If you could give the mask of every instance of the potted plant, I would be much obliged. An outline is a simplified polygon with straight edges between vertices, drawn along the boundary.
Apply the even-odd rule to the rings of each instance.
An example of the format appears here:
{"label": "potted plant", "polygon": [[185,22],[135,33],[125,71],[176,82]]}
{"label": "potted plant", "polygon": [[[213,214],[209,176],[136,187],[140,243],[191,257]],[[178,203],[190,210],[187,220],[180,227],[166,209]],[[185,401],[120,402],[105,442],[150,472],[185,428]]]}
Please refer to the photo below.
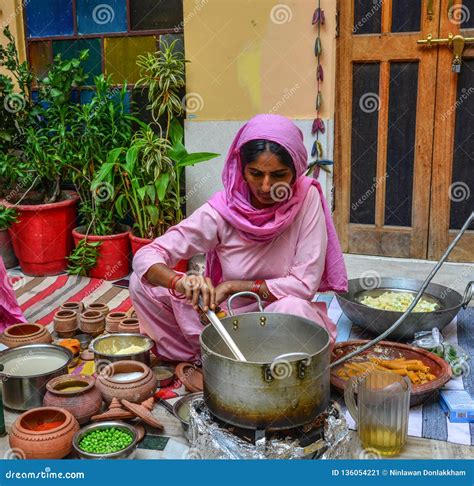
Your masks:
{"label": "potted plant", "polygon": [[0,257],[2,258],[6,268],[11,268],[18,265],[18,261],[13,250],[9,234],[8,229],[13,223],[17,221],[17,214],[15,208],[8,208],[3,205],[0,205]]}
{"label": "potted plant", "polygon": [[[182,54],[174,48],[176,41],[169,45],[165,41],[160,44],[160,51],[138,57],[137,63],[141,69],[141,77],[137,84],[148,89],[149,108],[154,122],[148,125],[138,121],[140,127],[133,137],[130,146],[113,149],[97,177],[97,183],[107,182],[115,174],[120,174],[122,192],[115,202],[118,214],[123,217],[129,212],[132,216],[134,223],[130,236],[133,253],[165,232],[170,227],[180,222],[184,217],[182,209],[183,204],[182,189],[185,167],[216,157],[219,154],[207,153],[188,154],[183,143],[184,131],[178,119],[184,114],[180,95],[184,85],[184,71],[185,61]],[[178,269],[186,271],[188,262],[180,262]]]}
{"label": "potted plant", "polygon": [[76,155],[69,167],[72,181],[80,198],[80,213],[83,224],[72,231],[76,248],[70,257],[69,273],[111,280],[122,278],[129,273],[129,261],[130,247],[129,234],[130,228],[120,223],[120,218],[115,209],[115,202],[119,196],[121,188],[120,175],[114,173],[106,180],[97,180],[97,174],[106,163],[108,152],[115,147],[129,144],[132,136],[132,126],[133,116],[127,114],[126,105],[127,84],[119,88],[113,87],[110,80],[101,75],[95,78],[95,95],[89,103],[77,107],[76,118],[71,127],[75,143],[73,149]]}
{"label": "potted plant", "polygon": [[[63,272],[68,264],[66,258],[73,246],[71,231],[77,216],[77,195],[70,191],[61,191],[61,184],[65,176],[64,163],[75,154],[67,153],[69,130],[69,125],[74,116],[70,98],[72,89],[82,83],[85,78],[80,63],[86,58],[63,62],[58,56],[44,79],[35,79],[26,62],[19,62],[14,40],[7,28],[3,31],[9,41],[6,47],[0,47],[0,65],[7,69],[13,77],[3,76],[0,80],[0,99],[3,119],[10,119],[11,128],[1,126],[0,151],[4,162],[23,171],[24,178],[16,176],[17,184],[12,187],[15,177],[10,173],[9,188],[3,202],[6,206],[14,205],[18,213],[18,220],[9,228],[12,242],[23,272],[30,275],[53,275]],[[38,87],[39,100],[36,104],[31,101],[30,86],[34,80]],[[13,92],[13,80],[17,84],[20,92]]]}

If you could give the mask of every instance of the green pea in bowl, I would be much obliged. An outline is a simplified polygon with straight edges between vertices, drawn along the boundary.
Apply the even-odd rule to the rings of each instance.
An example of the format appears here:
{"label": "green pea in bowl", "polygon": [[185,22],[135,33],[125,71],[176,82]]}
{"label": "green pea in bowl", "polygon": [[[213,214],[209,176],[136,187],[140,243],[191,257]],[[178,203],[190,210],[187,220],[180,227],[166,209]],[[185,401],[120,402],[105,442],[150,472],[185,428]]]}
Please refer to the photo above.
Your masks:
{"label": "green pea in bowl", "polygon": [[133,459],[135,454],[138,442],[138,436],[134,427],[123,422],[117,421],[107,421],[92,424],[83,428],[76,433],[73,439],[73,448],[80,459]]}

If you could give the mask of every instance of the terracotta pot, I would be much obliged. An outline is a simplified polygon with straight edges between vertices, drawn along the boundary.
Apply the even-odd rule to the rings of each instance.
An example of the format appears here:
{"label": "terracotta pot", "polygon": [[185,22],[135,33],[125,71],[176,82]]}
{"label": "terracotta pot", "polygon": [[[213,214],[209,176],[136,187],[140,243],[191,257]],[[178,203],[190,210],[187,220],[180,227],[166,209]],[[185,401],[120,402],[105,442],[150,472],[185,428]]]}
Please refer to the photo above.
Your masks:
{"label": "terracotta pot", "polygon": [[94,304],[90,304],[87,308],[88,311],[100,311],[104,318],[107,316],[110,311],[109,307],[105,304],[101,303],[92,303]]}
{"label": "terracotta pot", "polygon": [[115,333],[119,332],[118,328],[119,324],[122,320],[127,318],[127,314],[123,312],[112,312],[107,315],[106,320],[106,326],[105,328],[106,332],[111,333]]}
{"label": "terracotta pot", "polygon": [[[157,388],[157,381],[155,376],[151,369],[143,363],[127,360],[114,362],[105,367],[97,378],[96,385],[102,393],[102,397],[108,405],[114,397],[120,400],[124,399],[134,403],[140,403],[153,395]],[[119,380],[118,375],[123,373],[141,373],[141,375],[125,381]]]}
{"label": "terracotta pot", "polygon": [[105,319],[103,315],[100,311],[88,310],[81,314],[80,319],[80,328],[83,333],[89,334],[93,336],[97,336],[104,332],[105,326]]}
{"label": "terracotta pot", "polygon": [[6,268],[8,269],[14,267],[18,265],[18,261],[14,252],[10,236],[7,229],[3,229],[5,230],[0,230],[0,258],[2,258]]}
{"label": "terracotta pot", "polygon": [[[23,273],[34,276],[55,275],[64,272],[67,268],[68,262],[67,258],[73,248],[73,240],[71,232],[76,223],[77,213],[77,204],[80,198],[74,191],[63,191],[64,200],[48,204],[28,205],[20,204],[16,206],[18,213],[18,222],[13,224],[8,230]],[[12,206],[7,202],[3,201],[6,206]]]}
{"label": "terracotta pot", "polygon": [[58,336],[64,338],[69,338],[73,337],[78,329],[78,315],[76,311],[72,310],[59,310],[54,316],[54,329]]}
{"label": "terracotta pot", "polygon": [[60,407],[71,412],[80,425],[88,422],[92,415],[96,414],[100,411],[102,403],[102,398],[101,393],[95,386],[95,380],[92,376],[80,375],[64,375],[52,379],[46,385],[47,391],[43,400],[44,407]]}
{"label": "terracotta pot", "polygon": [[118,332],[125,333],[140,333],[139,324],[139,323],[138,319],[134,318],[125,318],[119,323],[118,328]]}
{"label": "terracotta pot", "polygon": [[78,316],[82,313],[84,308],[84,304],[81,302],[77,302],[69,301],[64,303],[60,306],[59,310],[71,310],[75,311],[78,315]]}
{"label": "terracotta pot", "polygon": [[[130,252],[129,227],[123,226],[123,232],[114,235],[104,236],[91,235],[87,236],[87,241],[92,242],[102,242],[98,250],[100,254],[95,267],[89,271],[89,277],[107,280],[114,280],[126,277],[129,273],[130,265],[129,258]],[[85,227],[77,227],[72,233],[76,247],[80,241],[85,239]]]}
{"label": "terracotta pot", "polygon": [[51,335],[44,325],[33,323],[22,323],[13,325],[5,329],[5,330],[0,336],[0,342],[1,342],[10,348],[13,348],[25,345],[38,344],[48,344],[52,342],[52,338]]}
{"label": "terracotta pot", "polygon": [[[72,449],[72,442],[74,434],[79,430],[79,425],[77,421],[71,413],[64,409],[56,407],[48,407],[46,408],[35,408],[24,413],[17,418],[10,431],[9,440],[10,448],[19,450],[22,456],[26,459],[61,459],[68,455]],[[34,430],[41,424],[50,423],[52,422],[60,422],[59,425],[49,430],[40,431]]]}

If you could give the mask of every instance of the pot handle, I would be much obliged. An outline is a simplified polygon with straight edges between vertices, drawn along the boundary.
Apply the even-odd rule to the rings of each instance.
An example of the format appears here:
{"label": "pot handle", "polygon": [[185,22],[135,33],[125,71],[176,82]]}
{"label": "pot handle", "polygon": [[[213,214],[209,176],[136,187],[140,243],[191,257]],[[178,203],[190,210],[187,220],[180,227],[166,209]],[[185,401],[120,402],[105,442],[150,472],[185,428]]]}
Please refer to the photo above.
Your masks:
{"label": "pot handle", "polygon": [[467,285],[464,293],[461,306],[465,309],[468,305],[473,296],[474,290],[473,291],[474,281],[470,281]]}
{"label": "pot handle", "polygon": [[358,381],[355,377],[351,377],[347,383],[344,389],[344,398],[346,406],[350,414],[354,420],[357,427],[358,427],[358,408],[356,404],[355,398],[355,394],[358,385]]}
{"label": "pot handle", "polygon": [[282,379],[290,377],[292,372],[290,362],[299,361],[298,372],[298,377],[302,380],[305,376],[306,367],[310,365],[312,359],[309,354],[302,352],[295,352],[293,353],[286,353],[278,356],[273,359],[270,365],[266,365],[265,376],[265,380],[269,382],[273,381],[273,379]]}
{"label": "pot handle", "polygon": [[251,297],[255,297],[258,303],[259,310],[260,312],[264,312],[264,310],[262,302],[260,297],[257,293],[249,291],[242,291],[244,292],[239,292],[234,294],[228,299],[227,304],[230,316],[234,316],[234,313],[232,307],[232,301],[237,297],[245,296],[246,295]]}

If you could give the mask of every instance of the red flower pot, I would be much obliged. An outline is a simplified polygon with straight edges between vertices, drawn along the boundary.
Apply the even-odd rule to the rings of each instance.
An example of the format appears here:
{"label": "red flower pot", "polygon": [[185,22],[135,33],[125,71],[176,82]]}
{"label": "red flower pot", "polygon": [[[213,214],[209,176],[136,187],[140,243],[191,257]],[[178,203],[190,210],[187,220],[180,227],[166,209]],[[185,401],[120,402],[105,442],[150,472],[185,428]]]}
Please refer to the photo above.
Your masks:
{"label": "red flower pot", "polygon": [[[98,248],[100,255],[94,268],[89,271],[89,277],[107,280],[114,280],[122,278],[128,275],[130,271],[129,257],[130,253],[129,227],[122,227],[126,229],[124,232],[107,236],[102,236],[90,235],[86,237],[89,242],[103,242]],[[77,246],[79,242],[85,238],[85,227],[78,227],[72,231],[75,245]]]}
{"label": "red flower pot", "polygon": [[[66,200],[48,204],[30,205],[17,205],[18,215],[18,222],[13,224],[9,230],[15,253],[19,261],[23,273],[34,276],[55,275],[65,271],[68,264],[67,258],[73,248],[73,241],[70,230],[76,225],[78,195],[72,191],[63,191],[67,198]],[[4,201],[5,206],[13,206]]]}
{"label": "red flower pot", "polygon": [[[143,247],[149,244],[154,240],[151,239],[143,238],[135,236],[131,231],[129,234],[131,246],[132,253],[134,256],[136,252]],[[188,269],[188,260],[180,260],[174,268],[175,271],[185,273]]]}

